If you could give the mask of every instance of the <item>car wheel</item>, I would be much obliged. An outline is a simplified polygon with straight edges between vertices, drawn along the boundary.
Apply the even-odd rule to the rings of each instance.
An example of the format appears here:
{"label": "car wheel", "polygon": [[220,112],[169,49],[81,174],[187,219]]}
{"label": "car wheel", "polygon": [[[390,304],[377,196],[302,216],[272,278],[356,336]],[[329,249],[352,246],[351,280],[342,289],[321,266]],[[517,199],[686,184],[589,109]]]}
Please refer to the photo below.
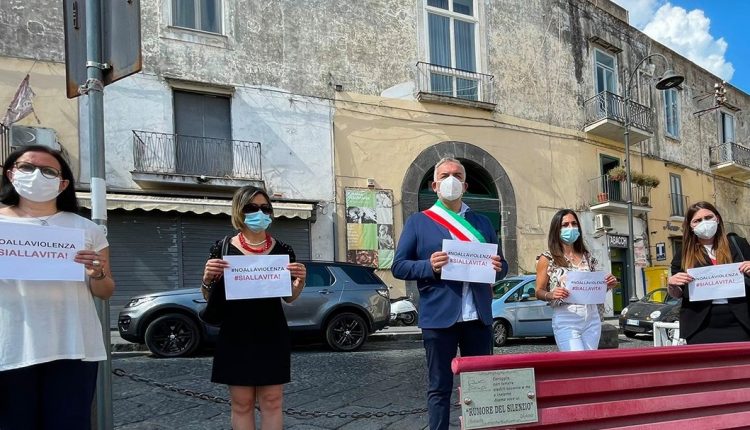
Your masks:
{"label": "car wheel", "polygon": [[493,342],[494,346],[499,347],[503,346],[506,342],[508,337],[508,329],[506,325],[503,321],[497,320],[493,322]]}
{"label": "car wheel", "polygon": [[344,312],[334,316],[328,323],[325,329],[325,338],[328,345],[335,351],[354,351],[360,348],[364,343],[367,337],[367,327],[364,319],[358,315],[350,312]]}
{"label": "car wheel", "polygon": [[416,311],[412,311],[407,313],[402,317],[402,321],[404,325],[409,326],[414,325],[417,321],[417,313]]}
{"label": "car wheel", "polygon": [[185,315],[177,313],[173,313],[160,316],[151,322],[148,326],[145,333],[145,342],[150,351],[155,355],[159,357],[179,357],[186,356],[194,352],[199,345],[200,341],[200,333],[198,325],[189,317]]}
{"label": "car wheel", "polygon": [[629,331],[624,331],[625,336],[629,338],[635,338],[637,333]]}

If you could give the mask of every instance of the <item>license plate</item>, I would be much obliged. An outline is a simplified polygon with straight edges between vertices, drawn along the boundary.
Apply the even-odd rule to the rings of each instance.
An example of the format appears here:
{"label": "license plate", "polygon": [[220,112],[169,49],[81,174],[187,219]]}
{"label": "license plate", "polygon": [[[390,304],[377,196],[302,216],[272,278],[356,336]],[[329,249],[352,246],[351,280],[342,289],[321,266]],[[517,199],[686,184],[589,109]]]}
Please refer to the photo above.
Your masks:
{"label": "license plate", "polygon": [[639,320],[627,319],[626,324],[628,325],[639,326]]}

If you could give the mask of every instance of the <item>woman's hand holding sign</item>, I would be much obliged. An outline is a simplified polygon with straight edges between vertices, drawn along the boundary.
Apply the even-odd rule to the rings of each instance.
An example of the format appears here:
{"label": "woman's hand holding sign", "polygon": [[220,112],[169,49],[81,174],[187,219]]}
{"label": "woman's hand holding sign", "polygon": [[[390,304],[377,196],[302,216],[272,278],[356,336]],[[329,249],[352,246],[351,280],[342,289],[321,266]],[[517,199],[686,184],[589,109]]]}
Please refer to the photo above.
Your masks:
{"label": "woman's hand holding sign", "polygon": [[299,296],[303,289],[305,285],[306,273],[306,268],[303,263],[291,263],[286,267],[290,272],[292,279],[292,296],[284,298],[287,303],[291,303],[293,301]]}
{"label": "woman's hand holding sign", "polygon": [[223,276],[224,270],[230,266],[228,262],[222,259],[209,259],[206,263],[202,280],[205,285],[208,285],[215,280],[219,279]]}
{"label": "woman's hand holding sign", "polygon": [[74,261],[84,265],[87,277],[88,277],[91,291],[95,296],[106,300],[111,296],[114,290],[114,282],[110,277],[108,268],[109,254],[109,247],[99,251],[87,250],[78,251],[74,257]]}
{"label": "woman's hand holding sign", "polygon": [[605,281],[607,284],[607,289],[610,290],[616,287],[616,286],[618,282],[616,277],[610,273],[605,277]]}

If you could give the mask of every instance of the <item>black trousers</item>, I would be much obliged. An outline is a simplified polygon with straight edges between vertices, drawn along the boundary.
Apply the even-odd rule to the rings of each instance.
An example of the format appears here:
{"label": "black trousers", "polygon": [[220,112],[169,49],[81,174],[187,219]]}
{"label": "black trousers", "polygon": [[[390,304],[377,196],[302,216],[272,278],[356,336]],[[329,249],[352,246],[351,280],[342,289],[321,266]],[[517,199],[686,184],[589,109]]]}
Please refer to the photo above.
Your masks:
{"label": "black trousers", "polygon": [[445,430],[449,429],[450,409],[450,400],[453,388],[453,375],[451,367],[451,362],[456,356],[458,348],[464,357],[492,354],[492,331],[491,326],[484,325],[481,321],[472,321],[468,322],[459,322],[448,328],[442,329],[422,329],[424,347],[426,351],[428,374],[428,417],[430,430]]}
{"label": "black trousers", "polygon": [[709,313],[701,326],[690,338],[686,340],[688,344],[700,344],[750,341],[750,334],[734,315],[728,304],[712,304]]}
{"label": "black trousers", "polygon": [[91,422],[91,407],[95,389],[98,366],[98,362],[86,362],[79,360],[57,360],[12,370],[0,371],[0,430],[89,430]]}

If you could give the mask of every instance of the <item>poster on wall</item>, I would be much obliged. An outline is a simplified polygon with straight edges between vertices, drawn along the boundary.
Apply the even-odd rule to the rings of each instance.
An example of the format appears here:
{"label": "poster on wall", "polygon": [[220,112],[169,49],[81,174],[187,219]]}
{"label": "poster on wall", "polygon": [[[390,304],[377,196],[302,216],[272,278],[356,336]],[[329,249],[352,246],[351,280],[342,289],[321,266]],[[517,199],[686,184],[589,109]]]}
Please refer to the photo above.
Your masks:
{"label": "poster on wall", "polygon": [[395,247],[393,220],[393,190],[358,188],[346,188],[345,193],[345,210],[347,241],[347,261],[353,263],[384,269],[390,269],[393,261]]}

